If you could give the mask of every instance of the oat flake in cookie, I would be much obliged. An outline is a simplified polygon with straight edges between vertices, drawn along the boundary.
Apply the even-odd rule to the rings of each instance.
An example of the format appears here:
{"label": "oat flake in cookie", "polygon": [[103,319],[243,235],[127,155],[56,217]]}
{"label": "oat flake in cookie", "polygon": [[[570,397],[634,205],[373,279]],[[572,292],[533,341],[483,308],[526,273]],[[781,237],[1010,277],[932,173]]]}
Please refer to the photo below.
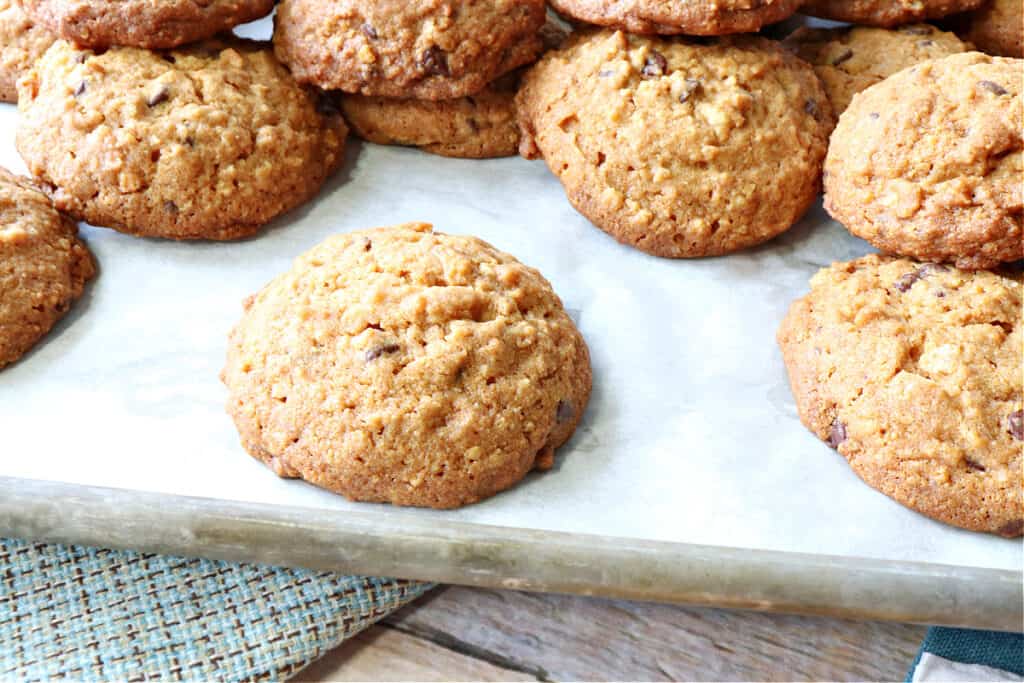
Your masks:
{"label": "oat flake in cookie", "polygon": [[768,240],[792,226],[816,197],[829,133],[833,124],[831,106],[811,67],[771,41],[755,37],[725,37],[709,43],[645,37],[604,30],[573,35],[562,49],[547,53],[526,75],[516,101],[523,137],[521,152],[529,158],[541,156],[563,185],[571,203],[587,218],[620,241],[661,257],[691,257],[724,254]]}
{"label": "oat flake in cookie", "polygon": [[854,471],[869,485],[906,506],[947,524],[1008,536],[1020,536],[1024,527],[1022,375],[1024,341],[1021,274],[958,270],[949,266],[874,255],[822,269],[812,280],[810,294],[794,303],[777,334],[800,416],[805,426],[845,457]]}
{"label": "oat flake in cookie", "polygon": [[274,217],[309,200],[341,161],[346,127],[337,109],[321,106],[318,96],[296,84],[264,43],[211,41],[163,53],[120,47],[100,53],[77,49],[64,41],[57,41],[20,82],[17,147],[32,173],[49,188],[57,208],[90,223],[140,235],[178,239],[234,239],[253,234]]}
{"label": "oat flake in cookie", "polygon": [[212,37],[218,33],[270,14],[275,0],[18,0],[33,19],[64,39],[83,47],[100,48],[123,46],[157,49],[171,48]]}
{"label": "oat flake in cookie", "polygon": [[825,209],[853,233],[887,252],[932,261],[954,262],[960,268],[987,268],[1024,258],[1022,135],[1022,84],[1024,61],[991,57],[974,52],[928,61],[898,73],[858,94],[841,118],[832,137],[825,166]]}
{"label": "oat flake in cookie", "polygon": [[0,369],[18,359],[43,337],[81,295],[85,284],[95,273],[94,263],[85,245],[78,239],[76,225],[54,209],[48,198],[27,179],[19,178],[0,167]]}
{"label": "oat flake in cookie", "polygon": [[804,0],[800,9],[801,13],[834,20],[866,25],[886,27],[935,19],[975,8],[981,5],[985,0]]}
{"label": "oat flake in cookie", "polygon": [[941,31],[927,24],[914,24],[894,29],[867,27],[852,27],[829,29],[800,28],[783,41],[786,46],[812,65],[824,85],[837,116],[847,108],[854,95],[905,68],[924,61],[967,51],[971,48],[953,34]]}
{"label": "oat flake in cookie", "polygon": [[246,301],[243,317],[229,337],[227,361],[222,377],[229,394],[227,406],[247,451],[283,477],[298,477],[356,500],[450,509],[478,501],[512,486],[532,469],[549,469],[556,449],[571,436],[586,407],[592,384],[588,348],[547,281],[537,272],[478,239],[434,233],[429,225],[411,224],[334,236],[297,259],[292,268]]}
{"label": "oat flake in cookie", "polygon": [[17,80],[32,64],[56,39],[54,35],[28,18],[17,3],[10,0],[0,0],[0,102],[17,102]]}
{"label": "oat flake in cookie", "polygon": [[414,2],[367,0],[283,0],[277,8],[274,37],[275,52],[301,82],[361,95],[438,100],[460,97],[480,92],[490,82],[521,65],[532,62],[543,48],[539,32],[546,20],[544,0],[425,0]]}
{"label": "oat flake in cookie", "polygon": [[566,17],[583,22],[620,29],[631,33],[660,34],[719,35],[738,33],[755,32],[765,25],[784,20],[795,12],[801,4],[801,0],[687,0],[683,2],[676,0],[551,0],[552,7]]}

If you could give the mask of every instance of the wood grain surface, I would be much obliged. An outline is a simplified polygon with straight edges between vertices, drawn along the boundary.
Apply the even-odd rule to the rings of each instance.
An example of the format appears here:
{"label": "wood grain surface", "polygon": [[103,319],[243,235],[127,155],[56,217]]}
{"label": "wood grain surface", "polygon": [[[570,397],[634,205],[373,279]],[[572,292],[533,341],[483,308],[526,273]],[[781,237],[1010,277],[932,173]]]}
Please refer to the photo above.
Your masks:
{"label": "wood grain surface", "polygon": [[652,681],[681,680],[902,680],[923,638],[926,628],[918,626],[778,615],[553,595],[454,587],[437,590],[345,644],[299,675],[299,680],[436,681],[443,680],[525,681],[616,680]]}

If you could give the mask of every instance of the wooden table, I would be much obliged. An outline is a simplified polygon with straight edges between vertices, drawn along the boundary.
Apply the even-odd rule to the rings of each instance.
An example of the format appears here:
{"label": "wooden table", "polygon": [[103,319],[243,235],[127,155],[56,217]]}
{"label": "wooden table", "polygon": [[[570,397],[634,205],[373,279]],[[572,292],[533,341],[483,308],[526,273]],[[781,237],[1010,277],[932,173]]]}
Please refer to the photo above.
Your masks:
{"label": "wooden table", "polygon": [[902,680],[924,636],[925,627],[899,624],[863,623],[822,618],[786,616],[575,597],[453,587],[443,587],[344,644],[298,676],[299,681],[424,681],[457,680],[505,681],[636,680]]}

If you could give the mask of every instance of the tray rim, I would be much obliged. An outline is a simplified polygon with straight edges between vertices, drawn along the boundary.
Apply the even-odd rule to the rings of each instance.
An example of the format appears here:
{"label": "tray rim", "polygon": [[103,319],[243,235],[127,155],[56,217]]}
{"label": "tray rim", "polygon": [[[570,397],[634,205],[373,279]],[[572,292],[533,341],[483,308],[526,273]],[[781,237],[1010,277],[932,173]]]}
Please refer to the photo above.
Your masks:
{"label": "tray rim", "polygon": [[515,590],[566,593],[637,600],[1011,631],[1024,630],[1024,572],[1019,571],[619,538],[416,518],[386,519],[372,513],[250,503],[0,476],[0,534],[25,540],[77,544],[218,559]]}

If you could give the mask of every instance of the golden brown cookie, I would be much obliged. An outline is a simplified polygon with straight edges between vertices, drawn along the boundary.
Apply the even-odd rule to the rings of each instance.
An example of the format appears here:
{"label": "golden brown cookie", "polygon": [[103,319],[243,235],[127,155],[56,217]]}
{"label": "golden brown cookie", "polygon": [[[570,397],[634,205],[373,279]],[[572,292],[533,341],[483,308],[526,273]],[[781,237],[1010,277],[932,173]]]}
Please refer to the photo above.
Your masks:
{"label": "golden brown cookie", "polygon": [[[516,155],[520,138],[513,100],[522,76],[522,67],[499,78],[474,95],[447,100],[425,100],[356,95],[346,95],[341,100],[341,108],[354,134],[376,144],[414,146],[437,155],[465,158],[493,158]],[[550,19],[540,32],[545,49],[555,49],[567,38],[568,33],[554,21]]]}
{"label": "golden brown cookie", "polygon": [[246,302],[243,318],[230,335],[226,366],[221,376],[229,391],[228,408],[247,451],[285,477],[298,477],[353,499],[449,509],[479,501],[513,485],[532,469],[550,469],[555,450],[571,436],[587,405],[592,382],[587,346],[547,281],[536,271],[478,239],[434,233],[428,224],[410,224],[335,236],[298,258],[292,268]]}
{"label": "golden brown cookie", "polygon": [[0,0],[0,102],[17,102],[17,80],[32,64],[56,40],[55,36],[42,27],[34,24],[13,0]]}
{"label": "golden brown cookie", "polygon": [[849,230],[887,252],[930,261],[955,262],[960,268],[987,268],[1024,258],[1022,167],[1022,62],[971,52],[925,62],[898,73],[858,94],[841,118],[832,137],[825,166],[825,209]]}
{"label": "golden brown cookie", "polygon": [[812,65],[824,85],[837,116],[845,110],[855,94],[899,71],[920,62],[966,51],[971,48],[953,34],[941,31],[927,24],[913,24],[894,29],[867,27],[856,27],[825,29],[800,28],[783,41],[786,46]]}
{"label": "golden brown cookie", "polygon": [[237,41],[209,41],[162,54],[128,47],[99,52],[77,49],[63,41],[57,41],[20,82],[18,149],[34,176],[50,186],[56,207],[80,220],[134,234],[177,239],[234,239],[253,234],[265,223],[311,198],[341,161],[346,127],[338,111],[320,107],[318,96],[296,84],[265,44]]}
{"label": "golden brown cookie", "polygon": [[521,151],[528,159],[542,155],[577,210],[616,239],[655,255],[678,258],[723,254],[762,242],[788,229],[803,214],[817,194],[822,162],[833,120],[827,97],[811,67],[769,40],[750,36],[722,38],[710,43],[654,38],[604,30],[573,35],[562,49],[547,53],[526,75],[516,101],[523,137]]}
{"label": "golden brown cookie", "polygon": [[819,17],[858,24],[886,27],[935,19],[955,13],[973,9],[982,4],[985,0],[804,0],[800,12]]}
{"label": "golden brown cookie", "polygon": [[85,245],[78,239],[76,225],[55,210],[47,197],[26,179],[19,178],[0,167],[0,369],[17,360],[51,329],[81,295],[85,284],[95,273],[94,263]]}
{"label": "golden brown cookie", "polygon": [[422,100],[346,95],[341,99],[341,108],[353,132],[361,138],[378,144],[414,146],[441,156],[468,158],[490,158],[516,155],[519,142],[519,130],[514,107],[514,98],[519,79],[519,73],[511,73],[491,84],[477,94],[451,100]]}
{"label": "golden brown cookie", "polygon": [[1022,372],[1024,341],[1021,276],[960,269],[874,255],[822,269],[812,280],[810,294],[794,303],[777,333],[801,419],[808,428],[847,459],[853,470],[868,484],[902,504],[935,519],[964,528],[1018,537],[1024,528]]}
{"label": "golden brown cookie", "polygon": [[258,19],[271,13],[275,0],[18,0],[31,18],[62,38],[83,47],[96,48],[123,46],[153,49],[167,49],[210,38],[237,25]]}
{"label": "golden brown cookie", "polygon": [[551,0],[551,6],[565,17],[579,21],[614,28],[633,33],[658,34],[720,35],[738,33],[755,32],[763,26],[786,19],[799,8],[802,0],[689,0],[682,2],[675,0]]}
{"label": "golden brown cookie", "polygon": [[1024,0],[988,0],[981,6],[975,10],[951,17],[948,23],[961,37],[975,45],[979,50],[994,55],[1019,58],[1024,57]]}
{"label": "golden brown cookie", "polygon": [[435,100],[450,99],[475,94],[500,76],[534,59],[543,47],[538,33],[546,20],[544,0],[426,0],[413,3],[371,0],[283,0],[277,10],[274,39],[276,53],[300,82],[362,95]]}

